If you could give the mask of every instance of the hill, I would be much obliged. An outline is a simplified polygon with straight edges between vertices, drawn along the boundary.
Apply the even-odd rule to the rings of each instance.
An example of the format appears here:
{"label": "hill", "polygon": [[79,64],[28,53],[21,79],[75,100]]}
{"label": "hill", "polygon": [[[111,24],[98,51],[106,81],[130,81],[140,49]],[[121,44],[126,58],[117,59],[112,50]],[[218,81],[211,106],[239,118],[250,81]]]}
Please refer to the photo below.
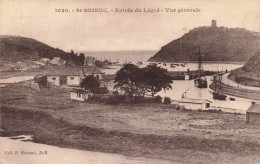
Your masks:
{"label": "hill", "polygon": [[30,38],[21,37],[17,36],[10,36],[0,35],[0,58],[4,61],[15,62],[19,60],[35,60],[39,59],[43,57],[51,59],[56,56],[56,57],[60,57],[64,59],[68,58],[69,54],[65,52],[57,48],[58,49],[56,49],[38,41]]}
{"label": "hill", "polygon": [[154,56],[149,59],[149,61],[161,62],[166,61],[174,62],[181,61],[197,61],[198,57],[199,47],[202,54],[202,60],[207,61],[246,61],[257,51],[260,46],[260,37],[259,33],[254,32],[241,28],[229,28],[223,27],[206,26],[200,27],[191,30],[180,38],[173,41],[162,47]]}
{"label": "hill", "polygon": [[243,67],[232,71],[229,76],[229,78],[230,78],[236,82],[241,84],[244,85],[259,87],[260,87],[260,48],[247,62]]}

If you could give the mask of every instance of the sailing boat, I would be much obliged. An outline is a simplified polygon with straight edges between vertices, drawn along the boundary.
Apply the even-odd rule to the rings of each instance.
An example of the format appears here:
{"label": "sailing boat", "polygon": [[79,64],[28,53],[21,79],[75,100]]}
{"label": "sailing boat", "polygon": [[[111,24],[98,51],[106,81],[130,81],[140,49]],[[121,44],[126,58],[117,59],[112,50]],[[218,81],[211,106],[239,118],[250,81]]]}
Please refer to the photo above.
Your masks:
{"label": "sailing boat", "polygon": [[207,88],[208,84],[207,86],[207,80],[204,76],[202,79],[201,75],[202,77],[201,72],[201,66],[202,68],[201,64],[202,66],[201,54],[199,49],[199,59],[198,57],[199,61],[199,77],[195,79],[194,80],[194,86],[200,88]]}
{"label": "sailing boat", "polygon": [[[222,82],[222,75],[221,73],[219,74],[214,75],[213,80],[214,78],[213,82],[215,83],[215,89],[213,93],[213,99],[224,100],[225,100],[227,96],[223,94],[222,93],[222,84],[221,86]],[[219,83],[219,89],[217,89],[217,83]]]}

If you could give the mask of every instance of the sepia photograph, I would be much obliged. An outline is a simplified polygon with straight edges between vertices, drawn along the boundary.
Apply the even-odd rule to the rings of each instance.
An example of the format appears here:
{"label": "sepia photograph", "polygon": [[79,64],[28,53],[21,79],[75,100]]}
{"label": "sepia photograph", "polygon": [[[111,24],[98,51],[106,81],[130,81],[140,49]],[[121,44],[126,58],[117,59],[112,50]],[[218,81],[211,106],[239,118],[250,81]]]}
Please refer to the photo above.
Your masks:
{"label": "sepia photograph", "polygon": [[260,0],[113,0],[0,0],[0,164],[155,164],[260,164]]}

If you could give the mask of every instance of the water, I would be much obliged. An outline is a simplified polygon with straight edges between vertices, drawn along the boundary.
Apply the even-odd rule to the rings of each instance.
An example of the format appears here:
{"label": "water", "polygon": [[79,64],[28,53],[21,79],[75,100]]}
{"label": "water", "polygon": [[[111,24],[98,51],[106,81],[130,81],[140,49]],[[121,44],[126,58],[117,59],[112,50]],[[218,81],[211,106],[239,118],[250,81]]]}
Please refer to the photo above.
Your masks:
{"label": "water", "polygon": [[[242,67],[245,64],[243,63],[203,63],[202,66],[203,70],[208,71],[224,71],[228,70],[228,71]],[[197,70],[198,70],[198,63],[187,63],[186,62],[185,67],[179,66],[174,67],[176,68],[171,68],[170,63],[166,63],[166,66],[165,67],[162,63],[156,65],[162,68],[166,69],[169,71],[186,71],[189,69],[190,71]],[[103,71],[107,74],[114,74],[123,66],[108,66],[112,69],[103,69]],[[152,62],[143,62],[143,65],[140,67],[144,67],[148,65]]]}
{"label": "water", "polygon": [[82,52],[86,55],[84,56],[92,56],[100,60],[108,59],[109,60],[113,62],[118,62],[122,64],[126,62],[130,62],[135,63],[142,61],[146,61],[151,57],[156,54],[157,51],[149,50],[145,51],[145,50],[141,51],[88,51]]}
{"label": "water", "polygon": [[[236,99],[235,101],[231,101],[229,100],[230,96],[226,95],[228,96],[225,101],[218,100],[214,100],[213,97],[209,91],[209,88],[198,88],[194,86],[194,84],[193,80],[175,80],[172,85],[172,89],[165,92],[164,91],[160,91],[157,95],[159,95],[163,97],[169,97],[173,100],[181,100],[183,95],[186,95],[186,98],[201,99],[205,99],[209,100],[213,102],[212,105],[216,108],[230,108],[232,112],[236,111],[234,112],[245,114],[247,109],[250,107],[251,103],[252,100],[249,100],[233,96],[230,97],[232,97]],[[207,77],[208,84],[212,83],[211,82],[210,80],[210,76]]]}

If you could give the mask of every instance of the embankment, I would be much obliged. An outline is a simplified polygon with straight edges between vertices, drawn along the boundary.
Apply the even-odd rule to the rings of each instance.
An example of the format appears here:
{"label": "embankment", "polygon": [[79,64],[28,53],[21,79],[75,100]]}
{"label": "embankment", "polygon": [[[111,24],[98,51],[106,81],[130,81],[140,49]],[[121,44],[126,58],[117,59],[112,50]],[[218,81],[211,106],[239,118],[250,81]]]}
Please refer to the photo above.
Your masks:
{"label": "embankment", "polygon": [[[221,84],[222,88],[222,93],[233,96],[249,99],[253,100],[260,101],[260,91],[258,91],[246,89],[241,88],[237,87],[230,86],[225,84]],[[215,87],[218,91],[220,87],[220,85],[219,84],[211,83],[209,87],[210,89],[215,90]]]}

